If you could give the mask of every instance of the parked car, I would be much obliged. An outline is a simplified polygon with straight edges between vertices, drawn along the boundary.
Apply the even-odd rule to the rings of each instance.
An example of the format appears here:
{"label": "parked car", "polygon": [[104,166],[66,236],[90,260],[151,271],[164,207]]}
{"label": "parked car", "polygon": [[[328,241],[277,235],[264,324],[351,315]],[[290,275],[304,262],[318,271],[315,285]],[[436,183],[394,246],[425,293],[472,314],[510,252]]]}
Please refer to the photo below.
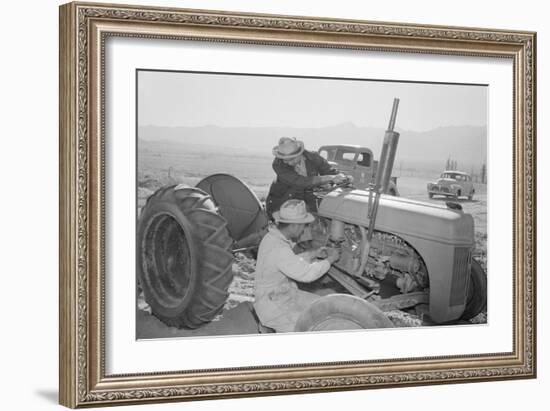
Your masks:
{"label": "parked car", "polygon": [[467,173],[453,170],[448,170],[443,172],[437,181],[428,183],[427,188],[428,194],[430,198],[437,195],[458,199],[460,197],[466,197],[470,200],[472,200],[475,193],[475,189],[473,185],[471,176]]}

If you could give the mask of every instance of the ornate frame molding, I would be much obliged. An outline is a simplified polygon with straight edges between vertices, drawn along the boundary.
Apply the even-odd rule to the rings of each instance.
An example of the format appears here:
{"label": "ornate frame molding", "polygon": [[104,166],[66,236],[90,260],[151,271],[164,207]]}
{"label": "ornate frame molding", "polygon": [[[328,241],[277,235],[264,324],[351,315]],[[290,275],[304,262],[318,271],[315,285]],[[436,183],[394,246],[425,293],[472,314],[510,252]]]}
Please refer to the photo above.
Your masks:
{"label": "ornate frame molding", "polygon": [[[535,377],[536,373],[536,197],[536,95],[536,33],[463,28],[398,24],[194,10],[152,8],[85,3],[71,3],[60,7],[60,403],[70,407],[131,403],[179,399],[184,400],[246,396],[270,393],[292,393],[442,383],[449,383]],[[206,370],[196,373],[145,374],[137,376],[106,376],[104,369],[104,196],[103,95],[104,40],[110,36],[181,39],[278,45],[396,51],[409,53],[487,56],[513,59],[515,103],[514,124],[514,223],[515,262],[514,352],[460,357],[404,359],[368,362],[314,364],[221,370]]]}

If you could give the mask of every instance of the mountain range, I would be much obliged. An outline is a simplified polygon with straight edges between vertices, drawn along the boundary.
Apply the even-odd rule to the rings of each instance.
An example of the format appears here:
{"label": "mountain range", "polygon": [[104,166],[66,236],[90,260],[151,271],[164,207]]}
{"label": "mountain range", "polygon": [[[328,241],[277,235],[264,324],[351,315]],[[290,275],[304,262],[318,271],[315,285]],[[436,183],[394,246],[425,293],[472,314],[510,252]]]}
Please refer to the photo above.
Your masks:
{"label": "mountain range", "polygon": [[[281,136],[293,136],[304,142],[306,148],[316,151],[321,145],[338,144],[350,144],[368,146],[374,153],[374,157],[378,158],[383,141],[384,129],[357,126],[352,123],[344,123],[328,127],[316,128],[271,127],[221,127],[217,126],[183,127],[140,126],[138,130],[138,136],[142,150],[151,144],[167,146],[174,150],[184,150],[194,148],[210,149],[251,155],[270,156],[273,147]],[[487,145],[486,128],[475,126],[448,126],[424,132],[411,131],[396,129],[400,134],[396,160],[396,166],[401,162],[408,164],[419,164],[436,166],[442,169],[449,157],[458,162],[458,167],[466,171],[472,168],[477,170],[486,160]]]}

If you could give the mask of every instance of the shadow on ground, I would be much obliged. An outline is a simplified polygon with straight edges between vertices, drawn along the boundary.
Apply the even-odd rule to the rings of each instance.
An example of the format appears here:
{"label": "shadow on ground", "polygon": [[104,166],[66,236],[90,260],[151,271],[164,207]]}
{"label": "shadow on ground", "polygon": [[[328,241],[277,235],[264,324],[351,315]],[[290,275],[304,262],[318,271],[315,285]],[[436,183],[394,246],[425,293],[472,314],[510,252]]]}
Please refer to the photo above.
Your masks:
{"label": "shadow on ground", "polygon": [[46,400],[47,402],[55,404],[58,404],[58,391],[54,389],[40,389],[35,392],[37,396],[42,398]]}
{"label": "shadow on ground", "polygon": [[250,308],[250,304],[246,303],[241,303],[236,306],[228,310],[224,310],[215,320],[196,329],[178,329],[174,327],[168,327],[155,317],[142,310],[137,311],[137,322],[136,339],[143,339],[188,337],[241,335],[254,334],[258,334],[258,324]]}

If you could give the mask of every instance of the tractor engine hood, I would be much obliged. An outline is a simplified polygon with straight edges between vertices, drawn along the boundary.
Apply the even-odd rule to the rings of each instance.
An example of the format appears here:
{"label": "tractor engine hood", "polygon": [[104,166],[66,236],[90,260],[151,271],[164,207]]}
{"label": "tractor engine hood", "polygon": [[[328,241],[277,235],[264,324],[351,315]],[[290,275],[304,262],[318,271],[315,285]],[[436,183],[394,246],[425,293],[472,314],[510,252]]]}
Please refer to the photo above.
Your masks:
{"label": "tractor engine hood", "polygon": [[[376,230],[393,233],[401,236],[405,235],[448,244],[466,246],[474,246],[474,222],[471,215],[465,213],[461,210],[451,209],[444,205],[428,203],[383,194],[380,199],[376,221]],[[369,207],[369,191],[336,189],[325,196],[321,202],[318,212],[320,216],[338,220],[351,224],[368,227],[369,223],[368,215]]]}

